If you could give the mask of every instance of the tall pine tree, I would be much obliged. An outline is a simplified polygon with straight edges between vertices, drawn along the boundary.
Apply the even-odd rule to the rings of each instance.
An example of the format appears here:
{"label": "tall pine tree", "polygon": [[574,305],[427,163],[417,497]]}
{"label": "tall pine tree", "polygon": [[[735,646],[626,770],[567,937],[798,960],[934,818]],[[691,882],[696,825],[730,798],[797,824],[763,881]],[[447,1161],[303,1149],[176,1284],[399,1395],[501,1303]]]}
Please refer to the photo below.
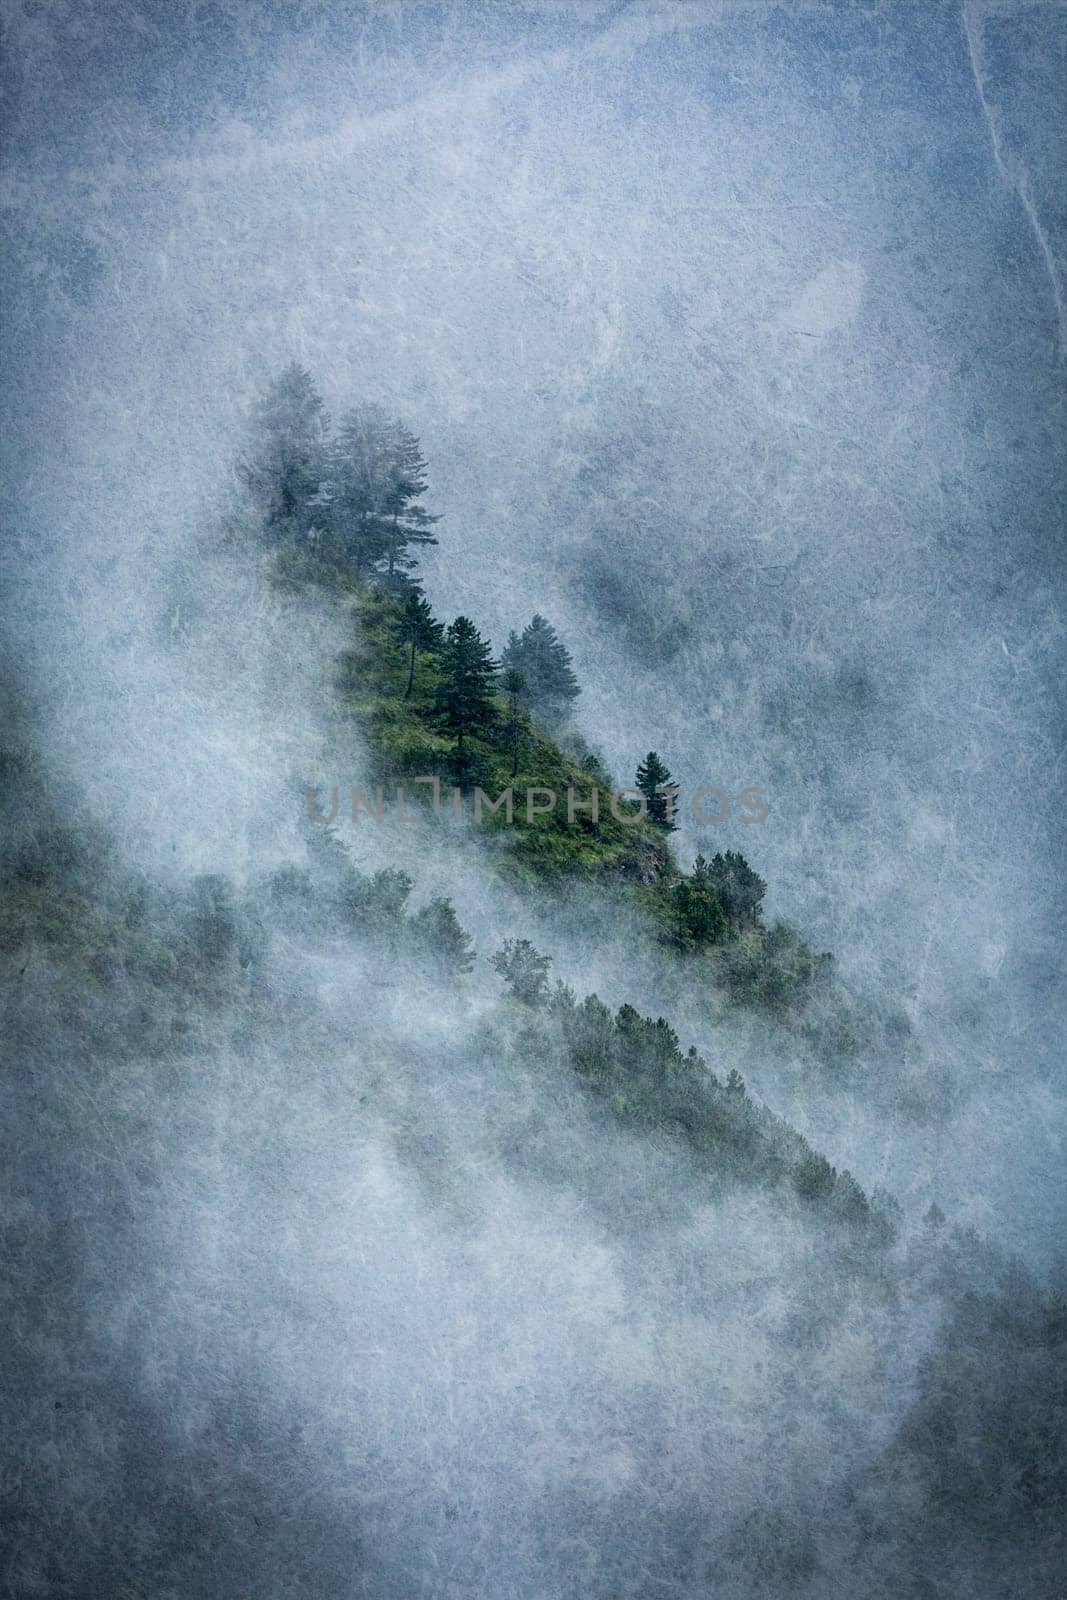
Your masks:
{"label": "tall pine tree", "polygon": [[266,535],[276,541],[289,533],[306,534],[317,519],[316,505],[320,485],[326,471],[325,452],[329,421],[309,373],[294,361],[279,375],[253,409],[250,445],[239,471],[260,509]]}
{"label": "tall pine tree", "polygon": [[642,764],[638,766],[635,780],[636,786],[647,800],[649,820],[667,832],[673,831],[676,826],[670,817],[667,794],[662,791],[673,787],[673,780],[669,771],[656,752],[650,751]]}
{"label": "tall pine tree", "polygon": [[380,405],[366,404],[346,413],[329,454],[329,519],[332,541],[338,554],[359,573],[383,568],[389,585],[416,566],[408,547],[437,544],[431,528],[439,519],[418,502],[429,486],[418,440],[400,421],[391,420]]}
{"label": "tall pine tree", "polygon": [[738,927],[753,927],[759,924],[762,899],[766,892],[767,884],[750,866],[739,852],[728,851],[724,854],[716,854],[710,863],[704,863],[706,882],[716,896],[731,924]]}
{"label": "tall pine tree", "polygon": [[512,632],[502,656],[502,666],[520,671],[526,680],[525,695],[531,714],[538,720],[551,727],[565,720],[571,705],[581,691],[572,668],[570,655],[547,620],[538,613],[520,635]]}
{"label": "tall pine tree", "polygon": [[408,550],[438,543],[431,530],[440,517],[428,512],[419,502],[428,487],[427,468],[418,440],[401,422],[395,421],[389,428],[386,472],[383,484],[382,513],[385,530],[385,557],[387,578],[391,584],[398,572],[410,571],[417,563]]}
{"label": "tall pine tree", "polygon": [[502,681],[502,687],[509,700],[509,713],[506,728],[506,733],[512,756],[511,776],[516,777],[518,770],[519,744],[523,721],[519,703],[527,686],[524,674],[514,667],[505,670]]}
{"label": "tall pine tree", "polygon": [[414,586],[408,594],[395,627],[399,641],[409,650],[409,672],[403,699],[408,700],[412,694],[417,653],[438,648],[443,636],[443,628],[434,618],[429,604]]}
{"label": "tall pine tree", "polygon": [[498,715],[494,697],[498,664],[492,659],[490,643],[483,639],[472,621],[468,617],[460,616],[448,627],[440,654],[441,675],[436,696],[437,714],[442,726],[456,738],[455,764],[458,775],[463,776],[468,766],[467,738],[487,734],[495,727]]}

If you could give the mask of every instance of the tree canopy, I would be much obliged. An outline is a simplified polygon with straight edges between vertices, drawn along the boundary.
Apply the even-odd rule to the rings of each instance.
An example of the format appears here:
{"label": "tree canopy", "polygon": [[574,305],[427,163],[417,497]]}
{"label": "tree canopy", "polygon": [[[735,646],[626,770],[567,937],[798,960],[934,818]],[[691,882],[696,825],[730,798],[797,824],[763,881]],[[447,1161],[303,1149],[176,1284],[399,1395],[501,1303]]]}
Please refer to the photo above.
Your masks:
{"label": "tree canopy", "polygon": [[429,604],[417,588],[412,587],[405,600],[396,627],[397,638],[409,651],[409,669],[404,699],[410,699],[413,686],[417,652],[438,649],[443,637],[443,628],[435,619]]}
{"label": "tree canopy", "polygon": [[501,658],[502,666],[520,671],[525,680],[523,693],[525,702],[534,718],[552,727],[566,719],[571,705],[580,692],[569,653],[558,637],[554,627],[538,613],[520,635],[511,633]]}
{"label": "tree canopy", "polygon": [[493,659],[489,642],[482,637],[471,619],[460,615],[448,628],[439,657],[441,674],[436,697],[437,716],[442,726],[456,738],[455,757],[459,776],[465,771],[468,753],[464,744],[467,737],[489,734],[498,722],[498,711],[494,697],[498,664]]}
{"label": "tree canopy", "polygon": [[287,526],[304,532],[313,520],[310,508],[318,493],[325,468],[325,451],[329,420],[310,374],[295,361],[284,369],[253,408],[250,446],[240,467],[241,476],[261,510],[265,527],[274,538],[283,537]]}
{"label": "tree canopy", "polygon": [[666,832],[674,831],[676,825],[672,819],[668,793],[663,792],[673,787],[673,779],[668,769],[656,752],[650,751],[643,762],[638,766],[635,781],[637,787],[647,800],[649,820]]}
{"label": "tree canopy", "polygon": [[309,373],[294,362],[281,373],[253,408],[250,443],[240,473],[261,514],[264,532],[269,542],[313,540],[326,556],[357,574],[377,572],[390,584],[403,583],[416,564],[416,550],[438,542],[431,529],[439,519],[421,501],[428,488],[427,468],[417,437],[376,403],[363,403],[347,411],[332,436],[329,419]]}

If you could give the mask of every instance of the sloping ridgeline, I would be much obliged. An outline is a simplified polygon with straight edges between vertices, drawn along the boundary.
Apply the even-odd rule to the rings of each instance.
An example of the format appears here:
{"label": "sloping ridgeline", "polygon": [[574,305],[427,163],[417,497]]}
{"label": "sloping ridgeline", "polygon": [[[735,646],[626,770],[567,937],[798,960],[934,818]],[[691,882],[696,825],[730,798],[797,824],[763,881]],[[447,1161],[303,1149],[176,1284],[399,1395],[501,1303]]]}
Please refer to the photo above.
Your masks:
{"label": "sloping ridgeline", "polygon": [[[353,642],[342,663],[338,692],[373,760],[372,782],[392,801],[395,786],[409,780],[406,804],[429,804],[428,790],[409,781],[430,775],[470,796],[476,786],[495,802],[509,787],[516,797],[511,822],[501,810],[483,809],[480,822],[495,866],[512,880],[551,896],[579,879],[621,894],[643,921],[649,938],[690,962],[696,979],[736,1003],[789,1016],[832,985],[832,957],[814,952],[785,924],[765,925],[760,909],[766,884],[737,852],[698,860],[692,873],[683,873],[670,849],[671,824],[655,786],[670,782],[670,772],[652,751],[632,782],[647,793],[647,817],[635,801],[608,802],[616,783],[569,719],[578,688],[566,649],[539,615],[520,637],[513,634],[499,663],[469,617],[456,618],[447,628],[433,616],[416,578],[419,548],[436,541],[435,519],[421,503],[429,482],[416,439],[373,404],[355,408],[332,434],[310,375],[294,365],[281,376],[259,407],[244,468],[258,544],[272,554],[276,585],[294,594],[319,593],[324,603],[351,616]],[[551,791],[558,799],[553,809],[528,815],[525,798],[530,790]],[[568,789],[580,803],[599,791],[598,816],[566,806]],[[839,1006],[842,1036],[858,1020]]]}
{"label": "sloping ridgeline", "polygon": [[[789,1031],[809,1068],[890,1098],[907,1111],[929,1116],[941,1106],[940,1068],[924,1060],[910,1021],[893,997],[853,991],[829,954],[813,950],[792,927],[763,918],[764,880],[738,852],[726,851],[683,872],[671,848],[672,824],[658,786],[673,781],[658,753],[650,751],[626,783],[611,775],[575,726],[571,714],[580,691],[566,648],[539,614],[520,635],[512,633],[498,663],[472,618],[436,619],[418,581],[418,552],[436,539],[436,520],[422,503],[429,481],[417,440],[373,404],[355,407],[332,433],[310,375],[294,365],[279,377],[254,417],[243,473],[248,492],[237,527],[251,559],[267,560],[278,595],[318,605],[347,628],[352,642],[338,665],[337,698],[361,752],[370,752],[366,799],[390,809],[402,784],[406,809],[431,806],[430,788],[414,778],[438,779],[447,828],[451,793],[460,788],[468,820],[476,787],[493,803],[510,789],[513,812],[482,806],[476,829],[487,861],[511,886],[532,894],[563,928],[576,890],[608,920],[623,918],[656,962],[670,966],[669,987],[715,1016],[727,1012]],[[580,804],[599,792],[598,816],[566,806],[569,789]],[[645,802],[609,800],[613,789],[640,788]],[[546,790],[557,796],[551,810],[527,812],[527,795],[539,806]]]}
{"label": "sloping ridgeline", "polygon": [[[754,1233],[800,1256],[798,1279],[768,1285],[792,1373],[813,1375],[802,1424],[827,1412],[833,1452],[854,1461],[867,1443],[869,1382],[891,1370],[900,1315],[949,1306],[948,1324],[902,1410],[906,1423],[831,1507],[806,1504],[804,1484],[720,1534],[708,1528],[719,1441],[702,1453],[705,1480],[646,1491],[641,1475],[616,1504],[596,1487],[549,1490],[553,1547],[564,1529],[618,1563],[597,1592],[621,1593],[639,1554],[685,1594],[723,1586],[739,1596],[933,1593],[1011,1596],[1053,1574],[1063,1502],[1062,1400],[1046,1403],[1063,1360],[1063,1301],[985,1262],[979,1245],[933,1219],[926,1234],[899,1239],[892,1201],[863,1193],[790,1127],[681,1043],[668,1023],[551,985],[549,959],[521,938],[490,954],[507,993],[470,1031],[453,999],[475,955],[447,897],[416,903],[413,882],[395,867],[362,873],[333,831],[311,822],[295,859],[241,885],[223,875],[160,882],[132,868],[41,758],[26,695],[5,679],[0,802],[6,847],[0,883],[6,1042],[5,1248],[21,1280],[4,1301],[12,1354],[5,1377],[13,1459],[4,1582],[12,1593],[245,1592],[339,1598],[391,1551],[399,1574],[370,1592],[401,1593],[450,1528],[471,1532],[420,1471],[432,1433],[418,1413],[417,1491],[432,1502],[404,1567],[416,1496],[405,1481],[384,1493],[377,1433],[357,1431],[381,1366],[361,1323],[360,1284],[373,1288],[410,1221],[388,1180],[392,1159],[448,1225],[413,1256],[411,1281],[395,1280],[400,1330],[443,1238],[470,1279],[487,1213],[511,1187],[533,1198],[523,1221],[581,1202],[600,1228],[632,1253],[627,1267],[649,1324],[680,1302],[679,1340],[714,1346],[722,1314],[711,1265],[749,1205],[760,1209]],[[374,414],[341,431],[394,457],[384,477],[314,455],[331,447],[310,384],[289,373],[307,427],[294,445],[288,418],[269,459],[248,462],[252,541],[279,584],[361,615],[356,645],[370,676],[349,669],[344,700],[386,775],[439,769],[446,776],[566,780],[586,794],[598,770],[562,728],[549,735],[476,647],[409,620],[412,548],[433,534],[410,497],[419,475],[409,439]],[[604,833],[559,821],[488,835],[487,859],[539,894],[588,876],[646,908],[650,936],[688,963],[731,950],[766,951],[757,874],[726,857],[682,875],[655,821]],[[875,1307],[871,1360],[859,1361],[855,1403],[842,1406],[834,1345],[856,1304]],[[687,1216],[719,1197],[729,1200],[722,1233],[686,1232]],[[476,1463],[486,1435],[453,1428],[443,1448]],[[763,1377],[741,1401],[793,1416]],[[375,1256],[374,1226],[394,1204],[402,1230]],[[755,1270],[746,1260],[738,1287],[746,1336]],[[336,1394],[314,1385],[334,1340]],[[300,1275],[324,1253],[326,1293]],[[477,1308],[458,1302],[463,1338]],[[769,1003],[736,985],[735,1004]],[[423,1016],[450,1026],[420,1038]],[[435,1345],[422,1384],[441,1368]]]}

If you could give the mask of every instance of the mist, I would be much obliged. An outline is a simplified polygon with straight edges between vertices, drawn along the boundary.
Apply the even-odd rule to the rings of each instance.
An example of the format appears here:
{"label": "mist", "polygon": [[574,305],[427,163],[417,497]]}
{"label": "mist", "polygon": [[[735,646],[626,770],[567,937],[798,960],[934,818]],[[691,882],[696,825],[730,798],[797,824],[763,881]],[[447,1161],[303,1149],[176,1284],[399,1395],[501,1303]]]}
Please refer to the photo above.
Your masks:
{"label": "mist", "polygon": [[[2,1569],[9,1594],[617,1596],[1051,1596],[1061,1574],[1063,1133],[1062,823],[1065,330],[1061,7],[573,4],[164,7],[48,4],[5,8],[4,421],[5,850],[12,879],[5,985],[11,1547]],[[311,372],[332,421],[367,402],[403,419],[426,453],[437,544],[419,552],[417,580],[439,619],[472,616],[498,654],[536,611],[559,629],[581,688],[567,733],[623,788],[651,746],[683,789],[765,790],[767,821],[700,824],[684,803],[670,845],[684,874],[698,856],[739,850],[766,882],[765,916],[833,957],[838,992],[794,1015],[734,1005],[648,934],[644,901],[601,881],[531,884],[470,824],[352,822],[343,797],[376,781],[374,725],[354,710],[373,629],[348,592],[281,583],[244,476],[259,398],[292,362]],[[656,1115],[575,1067],[566,1000],[526,1008],[489,962],[506,940],[530,940],[574,996],[665,1019],[702,1072],[744,1096],[737,1150],[712,1158],[675,1104]],[[473,944],[469,972],[429,959],[417,916],[445,899]],[[811,1157],[856,1180],[863,1220],[814,1206],[793,1180]],[[387,925],[346,916],[343,896],[396,871],[410,881]],[[336,829],[308,821],[307,794],[342,794]]]}

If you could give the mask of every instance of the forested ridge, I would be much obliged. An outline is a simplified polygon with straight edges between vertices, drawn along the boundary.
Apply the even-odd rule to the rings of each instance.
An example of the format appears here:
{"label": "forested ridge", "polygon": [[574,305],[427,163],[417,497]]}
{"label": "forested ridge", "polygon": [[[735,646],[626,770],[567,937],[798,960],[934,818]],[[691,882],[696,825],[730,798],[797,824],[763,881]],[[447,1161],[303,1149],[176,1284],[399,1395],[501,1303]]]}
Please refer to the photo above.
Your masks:
{"label": "forested ridge", "polygon": [[[540,612],[520,631],[513,629],[498,659],[472,617],[435,618],[419,579],[419,552],[437,539],[439,517],[425,509],[429,470],[414,435],[375,404],[355,408],[332,429],[310,374],[294,364],[281,375],[258,406],[240,474],[255,510],[254,537],[271,555],[275,583],[292,593],[318,591],[351,616],[352,644],[340,660],[339,693],[373,756],[371,779],[388,804],[406,778],[405,804],[427,806],[430,794],[410,781],[431,776],[469,796],[477,787],[493,804],[510,788],[514,797],[509,820],[500,808],[481,810],[481,827],[499,836],[492,860],[516,880],[550,893],[578,878],[621,891],[646,920],[649,936],[699,963],[700,978],[741,1003],[783,1010],[798,1006],[829,980],[832,957],[815,951],[782,922],[767,927],[761,909],[767,885],[740,852],[726,850],[684,872],[671,851],[673,776],[659,752],[635,753],[635,773],[612,776],[572,720],[580,689],[569,649]],[[525,797],[532,791],[551,793],[557,803],[530,814]],[[613,789],[634,796],[610,805]],[[598,795],[595,818],[588,801]]]}
{"label": "forested ridge", "polygon": [[[870,1595],[937,1594],[940,1570],[974,1574],[973,1591],[1008,1599],[1020,1569],[1054,1571],[1064,1501],[1063,1302],[934,1205],[921,1219],[892,1198],[902,1172],[871,1192],[749,1092],[741,1073],[690,1046],[668,1019],[575,990],[563,963],[519,933],[480,950],[439,881],[426,893],[403,867],[362,862],[351,832],[324,820],[321,773],[287,773],[299,843],[284,862],[239,873],[155,875],[135,865],[46,752],[30,685],[7,670],[1,754],[6,851],[1,885],[8,1099],[17,1125],[35,1129],[16,1157],[7,1247],[29,1265],[19,1300],[9,1303],[14,1383],[32,1391],[10,1527],[32,1552],[35,1506],[54,1492],[57,1457],[95,1461],[136,1522],[123,1553],[85,1542],[75,1519],[6,1572],[15,1592],[27,1573],[59,1593],[101,1592],[166,1567],[176,1583],[271,1586],[279,1558],[290,1564],[292,1593],[342,1594],[365,1554],[348,1520],[292,1518],[285,1487],[294,1459],[348,1481],[309,1404],[300,1441],[281,1445],[270,1407],[219,1361],[195,1415],[156,1449],[155,1385],[182,1387],[184,1370],[119,1382],[114,1348],[124,1325],[174,1300],[166,1256],[137,1232],[143,1212],[164,1232],[210,1216],[204,1253],[188,1248],[210,1321],[240,1347],[266,1345],[284,1372],[318,1302],[300,1277],[311,1241],[338,1221],[347,1240],[369,1130],[471,1255],[501,1196],[522,1189],[536,1218],[574,1207],[629,1250],[652,1330],[677,1295],[686,1344],[726,1316],[712,1289],[739,1296],[742,1343],[773,1322],[790,1361],[784,1381],[812,1386],[799,1421],[779,1422],[787,1403],[757,1376],[749,1400],[785,1449],[798,1427],[825,1427],[829,1449],[859,1463],[813,1522],[802,1513],[803,1491],[736,1520],[722,1539],[703,1534],[701,1506],[666,1527],[667,1569],[689,1592],[831,1594],[845,1571]],[[418,578],[418,553],[440,534],[418,441],[374,406],[359,408],[331,429],[308,374],[290,367],[257,408],[235,504],[187,555],[170,639],[177,655],[213,547],[239,572],[261,569],[285,627],[322,610],[338,625],[330,715],[364,759],[363,788],[407,783],[423,829],[447,829],[410,780],[436,776],[445,790],[612,789],[613,779],[573,725],[580,684],[566,645],[539,612],[496,653],[471,617],[436,618]],[[826,958],[762,914],[766,884],[744,855],[725,850],[682,871],[671,847],[670,770],[662,752],[639,749],[633,780],[646,816],[489,814],[467,834],[487,874],[562,918],[569,888],[580,885],[627,909],[670,969],[788,1037],[812,1006],[833,1004],[854,1052],[860,1030]],[[771,1236],[789,1275],[789,1292],[756,1260],[717,1278],[749,1207],[764,1208],[749,1243]],[[901,1424],[871,1452],[867,1398],[895,1381]],[[283,1263],[281,1296],[261,1302],[256,1252]],[[468,988],[491,968],[498,995],[464,1016]],[[348,1279],[314,1316],[347,1328]],[[676,1403],[700,1408],[714,1393],[705,1373]],[[927,1320],[928,1355],[911,1361],[908,1327]],[[93,1259],[106,1260],[117,1285],[84,1287]],[[639,1483],[630,1492],[629,1517],[657,1518]],[[61,1244],[53,1260],[31,1248],[43,1224]],[[240,1266],[213,1276],[231,1231]],[[582,1519],[589,1509],[579,1488],[556,1511]],[[46,1384],[36,1385],[43,1347],[57,1353]],[[92,1512],[94,1488],[58,1490]],[[227,1507],[224,1536],[207,1508],[212,1495]],[[360,1333],[354,1371],[378,1357]],[[253,1243],[241,1233],[243,1209],[258,1220]],[[357,1227],[355,1281],[369,1246]],[[70,1245],[71,1212],[89,1267]],[[374,1531],[376,1490],[360,1513]],[[417,1490],[438,1517],[432,1484]]]}

